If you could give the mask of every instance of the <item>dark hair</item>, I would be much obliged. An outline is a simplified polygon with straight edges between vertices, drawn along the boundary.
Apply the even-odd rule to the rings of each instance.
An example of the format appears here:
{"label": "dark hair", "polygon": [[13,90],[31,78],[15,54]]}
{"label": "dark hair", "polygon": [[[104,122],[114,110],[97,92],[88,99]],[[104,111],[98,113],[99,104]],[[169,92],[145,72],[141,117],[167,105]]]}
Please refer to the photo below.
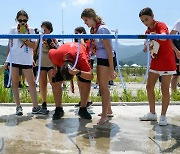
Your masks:
{"label": "dark hair", "polygon": [[151,8],[147,7],[143,9],[142,9],[139,14],[139,17],[144,16],[142,15],[153,16],[153,12]]}
{"label": "dark hair", "polygon": [[78,26],[80,27],[75,28],[75,31],[80,32],[78,33],[86,34],[86,31],[84,27]]}
{"label": "dark hair", "polygon": [[[76,31],[81,34],[87,34],[85,28],[81,26],[77,27],[76,26],[75,31]],[[76,42],[78,42],[78,39],[76,38],[73,40]],[[85,43],[88,39],[84,39]]]}
{"label": "dark hair", "polygon": [[15,21],[16,20],[18,20],[19,16],[24,16],[28,19],[29,19],[28,14],[23,10],[21,10],[17,13]]}
{"label": "dark hair", "polygon": [[73,66],[73,63],[71,61],[67,60],[68,61],[65,61],[61,67],[60,71],[62,76],[64,80],[72,80],[73,79],[73,75],[70,74],[68,70],[69,70],[69,66],[67,65]]}
{"label": "dark hair", "polygon": [[90,8],[88,8],[84,9],[84,10],[81,14],[81,19],[82,17],[93,18],[97,25],[98,24],[99,24],[103,22],[101,17],[99,17],[96,13],[94,9]]}
{"label": "dark hair", "polygon": [[53,32],[53,28],[52,23],[48,21],[44,21],[43,23],[42,21],[41,27],[44,26],[49,30],[50,30],[50,33]]}

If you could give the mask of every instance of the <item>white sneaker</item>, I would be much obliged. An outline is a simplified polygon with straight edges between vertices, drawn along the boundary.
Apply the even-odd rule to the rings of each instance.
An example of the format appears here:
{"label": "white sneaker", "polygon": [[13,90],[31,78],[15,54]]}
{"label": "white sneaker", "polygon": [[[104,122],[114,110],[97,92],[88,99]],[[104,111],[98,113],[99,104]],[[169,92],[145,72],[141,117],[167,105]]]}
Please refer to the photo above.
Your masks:
{"label": "white sneaker", "polygon": [[157,114],[155,114],[157,113],[153,114],[150,112],[145,115],[139,118],[141,122],[142,121],[156,121],[157,119]]}
{"label": "white sneaker", "polygon": [[23,115],[23,111],[21,106],[20,105],[16,107],[16,115],[20,116]]}
{"label": "white sneaker", "polygon": [[160,116],[159,125],[162,126],[166,126],[167,124],[166,117],[163,115]]}

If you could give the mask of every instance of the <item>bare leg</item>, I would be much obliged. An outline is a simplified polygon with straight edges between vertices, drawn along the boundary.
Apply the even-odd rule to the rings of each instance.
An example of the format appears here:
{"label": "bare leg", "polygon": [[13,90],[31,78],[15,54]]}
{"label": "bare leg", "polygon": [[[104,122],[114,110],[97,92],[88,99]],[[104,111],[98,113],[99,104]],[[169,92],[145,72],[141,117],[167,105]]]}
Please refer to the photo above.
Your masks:
{"label": "bare leg", "polygon": [[48,70],[48,75],[50,83],[52,87],[52,90],[53,94],[56,107],[61,107],[62,105],[62,88],[61,88],[63,81],[53,83],[52,80],[52,71],[54,70],[50,70],[49,72]]}
{"label": "bare leg", "polygon": [[[81,81],[79,81],[79,79],[77,78],[77,83],[79,88],[80,98],[85,99],[83,98],[84,97],[84,93],[83,90],[87,90],[87,93],[89,93],[90,95],[91,83],[81,82]],[[87,105],[87,102],[88,100],[90,100],[90,97],[88,96],[87,101],[86,101],[86,104],[82,105],[81,107],[85,107]],[[83,90],[80,89],[83,89]],[[85,95],[87,95],[85,94]],[[86,86],[87,86],[87,87]],[[85,89],[86,88],[86,89]],[[89,91],[89,92],[88,91]],[[86,96],[85,96],[86,97]],[[85,106],[84,106],[85,105]]]}
{"label": "bare leg", "polygon": [[37,97],[37,93],[36,88],[35,81],[32,69],[23,69],[23,71],[29,86],[29,90],[33,105],[33,107],[37,107],[38,106]]}
{"label": "bare leg", "polygon": [[162,77],[162,84],[161,88],[162,92],[162,108],[161,115],[166,115],[166,113],[170,100],[170,94],[169,90],[171,79],[172,76],[170,75],[165,75],[163,76]]}
{"label": "bare leg", "polygon": [[46,102],[47,92],[47,72],[46,71],[42,71],[41,69],[40,75],[39,84],[40,88],[40,92],[42,99],[43,102]]}
{"label": "bare leg", "polygon": [[155,95],[154,88],[159,76],[160,75],[155,73],[149,72],[148,78],[147,80],[147,84],[146,86],[148,99],[149,103],[150,111],[151,113],[155,114]]}
{"label": "bare leg", "polygon": [[172,79],[171,80],[171,91],[173,92],[177,90],[178,77],[180,76],[177,75],[173,75]]}
{"label": "bare leg", "polygon": [[107,118],[107,113],[108,109],[110,106],[110,93],[108,88],[109,76],[108,77],[109,71],[109,67],[99,65],[98,67],[97,65],[97,74],[99,83],[100,93],[101,91],[102,105],[102,114],[101,118]]}
{"label": "bare leg", "polygon": [[80,106],[82,107],[86,107],[90,92],[91,83],[89,83],[78,81],[78,83],[79,89],[81,102]]}
{"label": "bare leg", "polygon": [[12,67],[12,89],[14,97],[15,102],[17,106],[20,105],[19,93],[18,89],[19,83],[19,68],[15,67]]}

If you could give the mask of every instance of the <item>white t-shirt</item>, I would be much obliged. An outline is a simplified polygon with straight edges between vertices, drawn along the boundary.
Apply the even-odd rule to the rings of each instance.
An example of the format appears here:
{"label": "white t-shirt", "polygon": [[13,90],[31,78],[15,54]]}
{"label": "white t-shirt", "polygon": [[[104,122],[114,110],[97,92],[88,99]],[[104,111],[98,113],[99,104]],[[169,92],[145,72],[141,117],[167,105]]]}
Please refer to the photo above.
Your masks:
{"label": "white t-shirt", "polygon": [[[32,65],[33,59],[33,49],[24,44],[23,46],[23,42],[19,39],[12,39],[12,43],[9,44],[11,45],[12,44],[12,63],[16,64],[27,65]],[[18,34],[18,32],[17,28],[13,28],[11,29],[9,34]],[[10,63],[10,59],[11,59],[10,55],[10,51],[7,57],[6,62]],[[30,32],[30,34],[35,34],[34,30],[33,28],[29,28]],[[31,39],[32,42],[36,41],[35,39]],[[28,32],[25,33],[28,34]],[[11,41],[10,39],[10,43]]]}
{"label": "white t-shirt", "polygon": [[176,32],[180,33],[180,18],[177,22],[176,20],[175,26],[174,24],[173,30],[178,31]]}

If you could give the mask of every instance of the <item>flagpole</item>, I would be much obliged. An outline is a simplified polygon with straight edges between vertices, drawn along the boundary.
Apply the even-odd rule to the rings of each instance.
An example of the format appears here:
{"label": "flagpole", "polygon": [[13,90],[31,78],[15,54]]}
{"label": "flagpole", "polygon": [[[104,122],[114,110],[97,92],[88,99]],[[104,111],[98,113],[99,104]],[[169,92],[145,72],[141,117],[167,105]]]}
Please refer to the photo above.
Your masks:
{"label": "flagpole", "polygon": [[[64,25],[63,12],[63,8],[62,10],[62,36],[64,33]],[[62,40],[63,42],[64,44],[64,39]]]}

